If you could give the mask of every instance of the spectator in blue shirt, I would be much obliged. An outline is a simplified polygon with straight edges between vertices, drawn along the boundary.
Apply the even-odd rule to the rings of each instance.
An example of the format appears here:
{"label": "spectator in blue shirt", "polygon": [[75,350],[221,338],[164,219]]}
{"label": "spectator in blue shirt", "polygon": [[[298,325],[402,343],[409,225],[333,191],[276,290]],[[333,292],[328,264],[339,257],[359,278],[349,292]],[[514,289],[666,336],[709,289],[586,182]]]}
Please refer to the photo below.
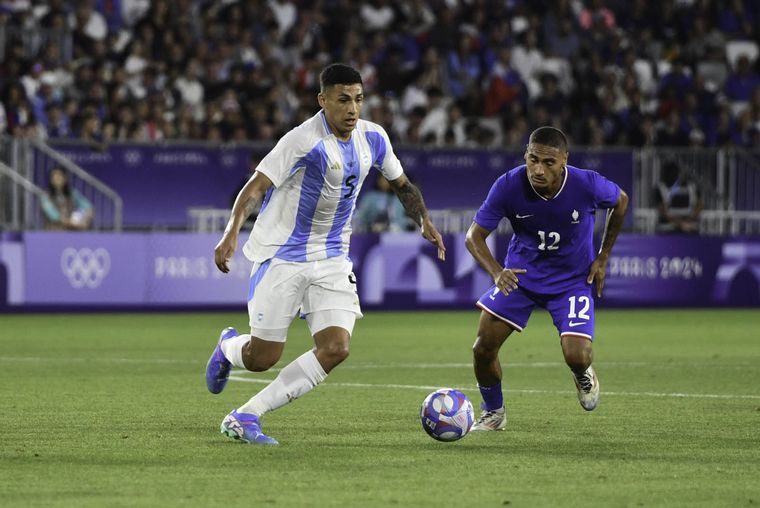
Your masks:
{"label": "spectator in blue shirt", "polygon": [[747,55],[741,55],[737,60],[736,71],[730,74],[725,84],[724,89],[726,96],[732,101],[738,101],[745,102],[750,100],[753,92],[756,87],[760,86],[760,76],[751,69],[750,61]]}
{"label": "spectator in blue shirt", "polygon": [[84,230],[90,227],[93,216],[93,208],[91,202],[81,194],[78,190],[71,187],[67,173],[61,168],[57,166],[50,171],[47,196],[41,201],[41,208],[46,218],[48,229],[65,230]]}

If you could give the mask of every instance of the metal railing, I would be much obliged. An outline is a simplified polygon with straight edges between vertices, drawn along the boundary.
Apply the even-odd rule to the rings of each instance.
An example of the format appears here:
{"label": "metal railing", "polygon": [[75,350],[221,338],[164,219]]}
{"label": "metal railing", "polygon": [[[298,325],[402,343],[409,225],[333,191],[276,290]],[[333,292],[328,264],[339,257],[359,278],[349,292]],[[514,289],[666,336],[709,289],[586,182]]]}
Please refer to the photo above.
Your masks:
{"label": "metal railing", "polygon": [[[6,164],[0,162],[0,195],[7,198],[0,200],[0,223],[4,228],[16,231],[27,229],[38,229],[44,226],[41,208],[41,202],[46,197],[46,193],[43,189],[19,174]],[[27,212],[32,209],[32,213]]]}
{"label": "metal railing", "polygon": [[[92,203],[94,211],[91,229],[121,231],[123,222],[123,202],[120,196],[111,188],[41,141],[23,138],[11,138],[6,136],[0,138],[0,162],[4,162],[7,168],[39,189],[46,187],[50,170],[55,166],[63,168],[68,174],[70,185],[75,188]],[[11,185],[6,188],[0,187],[0,201],[11,203],[12,208],[22,202],[24,218],[18,220],[26,224],[33,224],[38,228],[45,226],[40,220],[30,220],[38,216],[39,202],[31,197],[21,197],[22,192],[31,192],[28,188],[17,185]],[[4,220],[0,224],[3,228],[16,229]]]}
{"label": "metal railing", "polygon": [[[760,235],[760,211],[712,210],[702,210],[699,219],[699,234],[712,236],[727,235],[739,236],[744,235]],[[658,215],[658,210],[654,208],[636,208],[634,212],[634,231],[639,233],[652,234],[657,233]]]}
{"label": "metal railing", "polygon": [[698,148],[649,148],[635,151],[634,180],[635,201],[634,205],[635,223],[634,232],[652,233],[656,231],[658,217],[654,189],[660,180],[664,164],[671,161],[676,163],[683,174],[696,183],[701,193],[703,209],[700,215],[700,234],[713,235],[734,235],[757,234],[760,230],[760,151],[733,147],[720,149]]}
{"label": "metal railing", "polygon": [[229,219],[231,211],[225,208],[192,207],[187,209],[190,230],[194,232],[220,232],[224,230]]}
{"label": "metal railing", "polygon": [[56,165],[60,166],[68,172],[71,185],[79,190],[93,204],[94,210],[93,228],[106,230],[121,231],[123,220],[123,202],[120,196],[112,189],[104,183],[87,172],[67,158],[40,140],[29,140],[34,149],[31,154],[32,158],[31,165],[27,167],[31,170],[30,179],[36,182],[46,181],[47,175],[51,168]]}

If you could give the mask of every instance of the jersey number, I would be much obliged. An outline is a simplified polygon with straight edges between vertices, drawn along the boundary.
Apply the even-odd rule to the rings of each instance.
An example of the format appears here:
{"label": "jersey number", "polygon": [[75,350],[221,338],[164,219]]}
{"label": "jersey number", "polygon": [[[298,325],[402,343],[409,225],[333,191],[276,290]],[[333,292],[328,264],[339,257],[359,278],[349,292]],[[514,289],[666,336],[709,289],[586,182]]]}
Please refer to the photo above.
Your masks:
{"label": "jersey number", "polygon": [[569,311],[568,318],[578,318],[587,320],[591,317],[586,313],[589,309],[590,305],[590,299],[586,296],[581,296],[577,298],[577,303],[584,306],[580,310],[576,315],[576,298],[577,297],[573,296],[569,298]]}
{"label": "jersey number", "polygon": [[556,232],[549,232],[548,235],[551,244],[547,246],[546,243],[546,232],[538,230],[540,241],[538,248],[540,251],[551,250],[556,250],[559,248],[558,244],[560,240],[560,235]]}
{"label": "jersey number", "polygon": [[354,183],[357,178],[357,175],[351,175],[346,178],[344,185],[349,188],[347,192],[342,198],[347,199],[353,197],[355,189]]}

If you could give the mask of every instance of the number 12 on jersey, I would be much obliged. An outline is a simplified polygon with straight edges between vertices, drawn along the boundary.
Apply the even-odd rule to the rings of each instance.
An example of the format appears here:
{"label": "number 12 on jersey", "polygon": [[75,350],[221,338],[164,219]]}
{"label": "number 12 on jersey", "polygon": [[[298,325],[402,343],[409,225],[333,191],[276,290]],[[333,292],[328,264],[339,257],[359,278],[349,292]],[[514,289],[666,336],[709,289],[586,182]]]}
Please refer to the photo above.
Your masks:
{"label": "number 12 on jersey", "polygon": [[590,299],[586,296],[581,296],[577,298],[577,303],[581,305],[580,311],[576,314],[576,297],[572,295],[569,299],[569,309],[568,318],[578,318],[586,320],[590,319],[590,317],[587,313],[590,307]]}
{"label": "number 12 on jersey", "polygon": [[559,247],[560,236],[558,232],[549,232],[548,235],[549,240],[551,243],[547,246],[546,239],[547,235],[546,232],[539,230],[538,233],[540,241],[538,248],[540,251],[553,250],[557,250]]}

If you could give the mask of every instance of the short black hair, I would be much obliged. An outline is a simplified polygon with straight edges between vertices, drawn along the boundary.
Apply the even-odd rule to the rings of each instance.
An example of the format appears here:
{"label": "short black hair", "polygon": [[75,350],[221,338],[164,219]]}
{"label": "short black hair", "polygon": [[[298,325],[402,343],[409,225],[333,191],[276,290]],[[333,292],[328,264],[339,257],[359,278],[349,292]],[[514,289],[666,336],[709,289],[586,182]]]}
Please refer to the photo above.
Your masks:
{"label": "short black hair", "polygon": [[529,138],[529,144],[538,144],[556,148],[563,152],[568,152],[568,142],[564,133],[560,130],[551,126],[542,126],[532,132]]}
{"label": "short black hair", "polygon": [[333,86],[339,84],[347,85],[358,84],[363,85],[362,79],[360,73],[354,68],[344,64],[336,63],[325,67],[320,74],[320,89],[323,93],[327,87]]}

